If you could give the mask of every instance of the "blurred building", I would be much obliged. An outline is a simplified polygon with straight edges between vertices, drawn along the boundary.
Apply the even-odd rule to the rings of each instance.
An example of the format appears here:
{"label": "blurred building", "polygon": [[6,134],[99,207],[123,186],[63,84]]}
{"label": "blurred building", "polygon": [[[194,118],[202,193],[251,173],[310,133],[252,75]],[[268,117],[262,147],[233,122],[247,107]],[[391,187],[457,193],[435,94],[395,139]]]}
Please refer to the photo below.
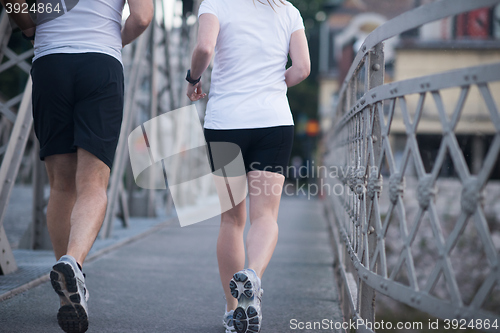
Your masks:
{"label": "blurred building", "polygon": [[[384,46],[386,65],[386,82],[398,81],[437,73],[460,68],[500,62],[500,5],[495,7],[484,8],[431,23],[387,41]],[[327,2],[331,10],[323,25],[321,33],[320,78],[320,101],[319,112],[322,120],[321,125],[323,132],[330,127],[338,92],[352,62],[361,45],[368,34],[386,21],[407,11],[433,0],[332,0]],[[476,86],[472,85],[461,118],[456,130],[458,140],[470,170],[474,174],[480,170],[483,160],[493,140],[495,129],[490,119],[488,110]],[[442,126],[437,115],[437,107],[429,93],[424,104],[423,114],[418,127],[417,136],[425,169],[429,172],[436,157],[442,138]],[[400,112],[396,111],[391,130],[391,138],[396,160],[401,156],[406,143],[405,127]],[[454,112],[460,92],[460,87],[442,91],[442,98],[448,115]],[[441,176],[453,176],[455,172],[449,156],[441,171]],[[407,96],[407,102],[410,115],[415,112],[419,95]],[[497,105],[500,106],[500,83],[494,83],[489,86]],[[492,176],[500,180],[500,160]]]}

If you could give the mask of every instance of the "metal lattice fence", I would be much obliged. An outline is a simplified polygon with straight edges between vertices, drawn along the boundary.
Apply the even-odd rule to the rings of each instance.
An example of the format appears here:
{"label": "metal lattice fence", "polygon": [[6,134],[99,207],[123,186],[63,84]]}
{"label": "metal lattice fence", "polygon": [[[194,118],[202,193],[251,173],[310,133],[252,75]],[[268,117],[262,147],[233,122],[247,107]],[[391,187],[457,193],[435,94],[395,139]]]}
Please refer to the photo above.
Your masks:
{"label": "metal lattice fence", "polygon": [[[410,11],[390,21],[377,29],[368,37],[358,53],[342,87],[332,126],[325,138],[324,164],[329,172],[336,171],[333,177],[326,174],[322,181],[333,191],[324,200],[327,214],[333,226],[344,313],[345,318],[375,323],[375,296],[377,292],[417,309],[442,319],[474,320],[475,328],[487,331],[499,331],[492,324],[500,325],[500,310],[488,305],[498,292],[500,284],[499,248],[495,245],[489,222],[485,214],[484,193],[500,154],[500,116],[491,85],[500,80],[500,63],[472,67],[388,84],[384,84],[383,41],[426,23],[479,8],[496,5],[499,1],[451,1],[443,0]],[[472,174],[457,138],[456,127],[464,116],[464,106],[470,98],[470,89],[476,89],[487,110],[486,114],[494,129],[493,139],[478,171]],[[417,136],[425,105],[431,105],[435,112],[434,117],[441,127],[441,140],[437,154],[430,168],[424,165]],[[436,199],[443,184],[439,178],[440,172],[449,158],[457,175],[455,200],[459,202],[460,210],[452,221],[446,222]],[[475,267],[481,274],[457,270],[456,254],[464,237],[469,237],[472,231],[475,236],[474,249],[480,252],[483,260],[478,260]],[[402,119],[406,140],[402,155],[397,162],[390,141],[391,126],[396,118]],[[431,259],[417,255],[419,242],[432,248]],[[458,96],[451,102],[443,99],[444,91],[451,88],[459,90]],[[464,284],[463,273],[473,277],[473,289]],[[420,270],[422,260],[427,260],[430,267],[425,274]],[[405,196],[411,190],[415,203],[411,208]],[[410,95],[418,95],[417,102],[413,104],[408,102]],[[372,331],[368,325],[360,325],[358,331]],[[387,197],[386,203],[381,199],[382,193]],[[471,257],[475,253],[464,253]]]}
{"label": "metal lattice fence", "polygon": [[[23,154],[30,134],[32,121],[31,110],[31,81],[28,77],[25,90],[15,96],[5,96],[6,100],[0,101],[0,126],[1,132],[0,145],[0,157],[2,161],[0,171],[0,273],[6,274],[16,270],[17,268],[2,222],[14,183],[23,159]],[[25,61],[33,55],[33,50],[18,54],[8,46],[12,31],[9,20],[4,10],[0,14],[0,76],[10,70],[14,69],[18,69],[27,76],[30,71],[30,65]]]}

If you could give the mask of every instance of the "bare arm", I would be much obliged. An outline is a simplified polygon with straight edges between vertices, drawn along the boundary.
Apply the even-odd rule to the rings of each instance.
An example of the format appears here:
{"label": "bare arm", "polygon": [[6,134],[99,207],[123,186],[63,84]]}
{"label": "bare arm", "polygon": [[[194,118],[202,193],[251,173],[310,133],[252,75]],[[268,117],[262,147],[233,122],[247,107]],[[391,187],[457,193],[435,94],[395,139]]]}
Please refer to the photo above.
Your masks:
{"label": "bare arm", "polygon": [[309,76],[311,67],[309,51],[305,30],[301,29],[294,32],[291,37],[290,44],[290,49],[289,53],[292,61],[292,66],[286,71],[285,76],[285,81],[288,87],[291,87],[300,83]]}
{"label": "bare arm", "polygon": [[[23,32],[26,36],[30,37],[35,34],[36,27],[31,17],[28,13],[16,13],[15,14],[13,10],[9,15],[19,27]],[[14,9],[14,4],[19,4],[20,6],[27,2],[23,0],[0,0],[0,1],[6,10],[10,9],[10,8]]]}
{"label": "bare arm", "polygon": [[[192,56],[191,73],[191,77],[195,79],[199,78],[208,67],[212,58],[220,28],[218,19],[215,15],[206,13],[208,14],[202,14],[199,19],[199,26],[198,39]],[[187,96],[193,101],[199,100],[207,95],[202,93],[201,82],[194,86],[188,83],[188,89]]]}
{"label": "bare arm", "polygon": [[149,25],[153,18],[154,12],[154,6],[152,0],[127,0],[130,10],[130,15],[127,19],[122,29],[121,36],[122,34],[122,47],[130,43],[143,33]]}

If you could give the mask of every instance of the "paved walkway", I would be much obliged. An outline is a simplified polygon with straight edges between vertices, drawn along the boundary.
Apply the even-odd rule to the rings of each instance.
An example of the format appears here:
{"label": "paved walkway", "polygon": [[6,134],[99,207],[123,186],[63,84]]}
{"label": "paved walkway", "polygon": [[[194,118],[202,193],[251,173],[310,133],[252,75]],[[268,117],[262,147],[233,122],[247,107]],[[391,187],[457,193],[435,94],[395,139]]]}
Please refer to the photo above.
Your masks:
{"label": "paved walkway", "polygon": [[[102,256],[88,264],[84,268],[90,293],[90,326],[88,332],[122,332],[223,333],[221,321],[225,303],[218,275],[215,246],[218,229],[218,219],[212,219],[193,226],[181,228],[176,224],[161,229],[157,232]],[[290,328],[290,320],[307,321],[320,321],[324,319],[341,320],[332,267],[333,259],[327,228],[319,202],[293,198],[283,198],[279,219],[280,237],[276,251],[263,279],[263,333],[298,332]],[[59,332],[56,318],[58,299],[48,282],[0,303],[0,332]]]}

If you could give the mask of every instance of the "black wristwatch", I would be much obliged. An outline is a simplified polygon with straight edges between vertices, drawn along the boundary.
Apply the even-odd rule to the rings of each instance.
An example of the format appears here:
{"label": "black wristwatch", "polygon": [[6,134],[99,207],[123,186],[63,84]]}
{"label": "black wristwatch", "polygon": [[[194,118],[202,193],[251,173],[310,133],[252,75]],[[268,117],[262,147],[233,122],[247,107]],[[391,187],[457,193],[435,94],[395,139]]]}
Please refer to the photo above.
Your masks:
{"label": "black wristwatch", "polygon": [[24,32],[22,32],[22,37],[27,40],[31,40],[29,41],[35,40],[35,34],[37,33],[35,33],[31,36],[29,37],[24,34]]}
{"label": "black wristwatch", "polygon": [[186,81],[187,81],[194,86],[195,85],[200,82],[201,78],[201,76],[197,79],[196,80],[191,78],[191,73],[190,68],[187,72]]}

